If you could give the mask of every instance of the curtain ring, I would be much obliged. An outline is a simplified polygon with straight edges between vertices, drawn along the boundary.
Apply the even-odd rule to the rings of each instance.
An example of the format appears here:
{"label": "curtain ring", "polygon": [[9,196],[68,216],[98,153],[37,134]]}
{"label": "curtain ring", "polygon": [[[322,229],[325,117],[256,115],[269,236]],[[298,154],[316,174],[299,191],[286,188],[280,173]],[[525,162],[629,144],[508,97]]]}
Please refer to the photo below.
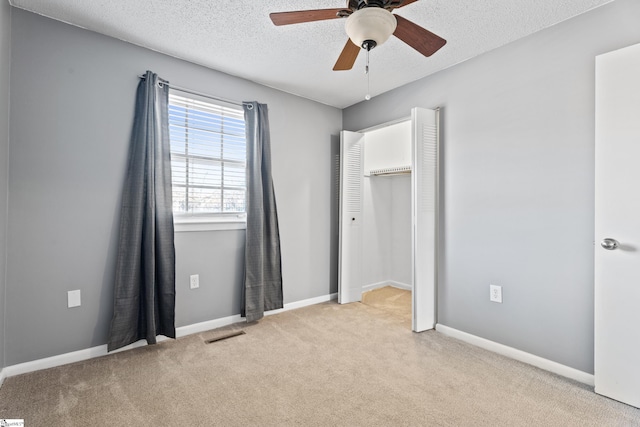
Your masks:
{"label": "curtain ring", "polygon": [[253,104],[248,104],[247,107],[247,109],[252,110],[253,108]]}

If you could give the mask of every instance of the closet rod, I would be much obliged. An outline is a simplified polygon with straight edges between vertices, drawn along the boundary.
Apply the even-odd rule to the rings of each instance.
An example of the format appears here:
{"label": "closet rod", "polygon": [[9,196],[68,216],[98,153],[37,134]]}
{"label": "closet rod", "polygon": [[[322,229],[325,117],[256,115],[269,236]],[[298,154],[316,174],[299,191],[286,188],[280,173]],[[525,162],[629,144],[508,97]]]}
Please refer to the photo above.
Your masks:
{"label": "closet rod", "polygon": [[[216,97],[200,92],[175,85],[165,81],[161,79],[162,83],[167,85],[171,88],[178,91],[204,97],[210,99],[227,103],[242,107],[244,103],[230,100],[224,98]],[[144,75],[139,75],[138,77],[143,80],[147,77]]]}

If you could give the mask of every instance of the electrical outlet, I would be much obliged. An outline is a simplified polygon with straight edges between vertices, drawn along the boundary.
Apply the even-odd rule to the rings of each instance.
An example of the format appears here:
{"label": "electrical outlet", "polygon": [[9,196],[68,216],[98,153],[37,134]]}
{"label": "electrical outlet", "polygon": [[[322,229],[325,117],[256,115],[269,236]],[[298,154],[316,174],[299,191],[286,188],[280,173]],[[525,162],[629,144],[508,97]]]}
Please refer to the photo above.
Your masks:
{"label": "electrical outlet", "polygon": [[190,276],[190,289],[194,289],[199,288],[199,275],[197,274]]}
{"label": "electrical outlet", "polygon": [[81,305],[81,291],[79,290],[75,290],[71,291],[68,291],[68,308],[70,308],[77,307]]}
{"label": "electrical outlet", "polygon": [[490,285],[490,301],[498,303],[502,303],[502,287],[500,286],[494,285]]}

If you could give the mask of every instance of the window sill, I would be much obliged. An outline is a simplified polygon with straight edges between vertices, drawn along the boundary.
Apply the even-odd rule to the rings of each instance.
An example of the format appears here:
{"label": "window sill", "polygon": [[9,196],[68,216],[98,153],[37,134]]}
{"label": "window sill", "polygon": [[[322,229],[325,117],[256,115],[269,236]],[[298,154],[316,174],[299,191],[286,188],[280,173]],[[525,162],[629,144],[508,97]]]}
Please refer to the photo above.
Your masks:
{"label": "window sill", "polygon": [[227,218],[180,218],[174,217],[174,232],[187,232],[210,231],[238,230],[242,230],[246,229],[246,218],[239,218],[235,217]]}

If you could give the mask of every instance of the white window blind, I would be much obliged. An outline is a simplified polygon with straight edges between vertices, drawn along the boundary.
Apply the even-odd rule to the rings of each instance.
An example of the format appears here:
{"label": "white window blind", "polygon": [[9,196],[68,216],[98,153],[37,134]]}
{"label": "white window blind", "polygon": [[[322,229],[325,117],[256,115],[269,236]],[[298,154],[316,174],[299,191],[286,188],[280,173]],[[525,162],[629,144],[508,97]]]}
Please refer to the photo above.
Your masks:
{"label": "white window blind", "polygon": [[173,210],[175,215],[221,216],[225,214],[240,214],[246,212],[246,148],[244,114],[242,109],[219,105],[169,93],[169,118],[171,153],[173,197]]}

